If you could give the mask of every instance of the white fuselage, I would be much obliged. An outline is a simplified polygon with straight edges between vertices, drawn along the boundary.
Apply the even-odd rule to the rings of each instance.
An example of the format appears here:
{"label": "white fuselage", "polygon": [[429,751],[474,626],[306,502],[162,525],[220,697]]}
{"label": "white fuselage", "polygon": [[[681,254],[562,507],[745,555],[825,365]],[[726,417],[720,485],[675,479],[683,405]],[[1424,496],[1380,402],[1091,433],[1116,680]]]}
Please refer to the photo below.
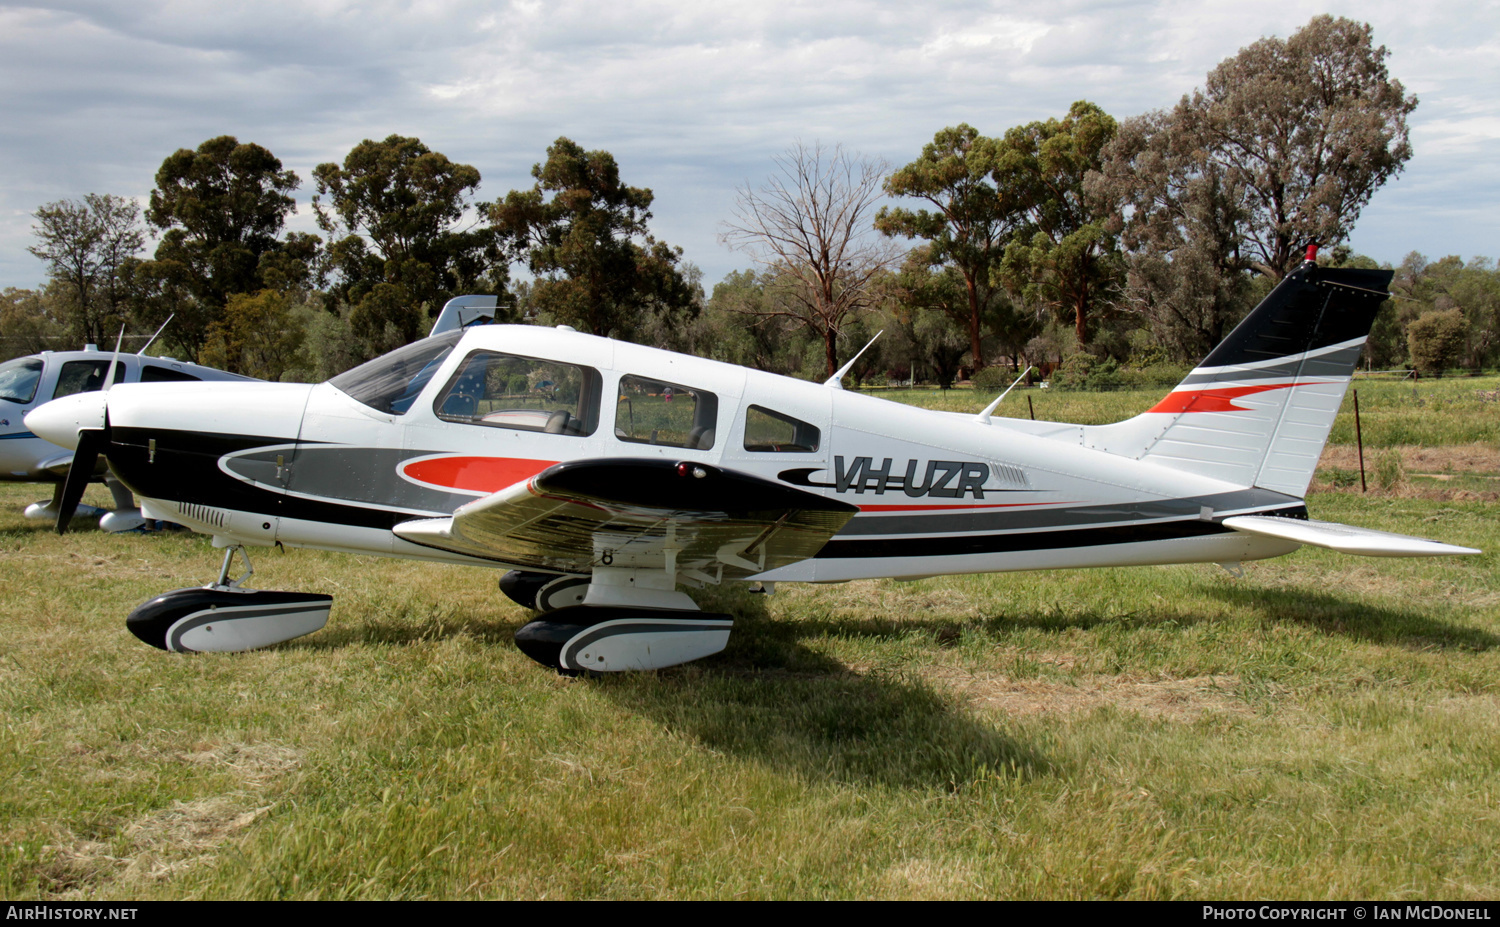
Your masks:
{"label": "white fuselage", "polygon": [[[482,326],[469,329],[400,413],[372,408],[331,384],[206,384],[175,392],[170,385],[122,385],[108,394],[112,466],[141,498],[146,516],[176,521],[234,544],[299,546],[504,567],[410,543],[390,530],[407,519],[441,516],[565,460],[629,457],[702,462],[799,487],[861,508],[818,556],[753,577],[761,580],[827,582],[861,578],[1140,564],[1244,561],[1294,551],[1295,543],[1238,534],[1217,524],[1227,515],[1301,510],[1301,499],[1080,446],[1081,429],[928,411],[834,388],[575,332],[524,326]],[[462,365],[477,352],[494,352],[585,367],[598,384],[591,433],[552,433],[503,426],[544,412],[492,412],[490,425],[452,420],[437,404],[454,393]],[[642,377],[674,385],[679,402],[716,400],[712,421],[697,423],[691,448],[628,438],[637,412],[628,399]],[[766,413],[816,429],[816,448],[749,441],[746,420]],[[671,400],[664,389],[651,397],[658,410]]]}

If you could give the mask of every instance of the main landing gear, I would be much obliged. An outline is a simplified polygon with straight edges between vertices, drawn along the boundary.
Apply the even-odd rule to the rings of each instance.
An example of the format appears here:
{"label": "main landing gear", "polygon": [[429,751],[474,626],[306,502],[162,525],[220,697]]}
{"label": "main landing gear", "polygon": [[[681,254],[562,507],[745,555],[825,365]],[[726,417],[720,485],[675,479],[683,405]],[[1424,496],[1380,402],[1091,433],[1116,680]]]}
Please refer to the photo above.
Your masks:
{"label": "main landing gear", "polygon": [[[126,627],[141,641],[161,649],[176,652],[231,652],[258,649],[312,633],[326,626],[332,602],[331,595],[248,589],[241,585],[254,573],[243,545],[227,547],[218,580],[206,586],[173,590],[137,607],[127,618]],[[244,561],[245,573],[231,582],[229,575],[236,552]]]}
{"label": "main landing gear", "polygon": [[543,612],[543,616],[519,629],[514,637],[519,648],[538,663],[568,673],[659,669],[709,656],[724,649],[734,621],[731,615],[701,612],[688,596],[678,591],[666,572],[596,567],[590,577],[511,571],[500,580],[500,589],[520,605]]}

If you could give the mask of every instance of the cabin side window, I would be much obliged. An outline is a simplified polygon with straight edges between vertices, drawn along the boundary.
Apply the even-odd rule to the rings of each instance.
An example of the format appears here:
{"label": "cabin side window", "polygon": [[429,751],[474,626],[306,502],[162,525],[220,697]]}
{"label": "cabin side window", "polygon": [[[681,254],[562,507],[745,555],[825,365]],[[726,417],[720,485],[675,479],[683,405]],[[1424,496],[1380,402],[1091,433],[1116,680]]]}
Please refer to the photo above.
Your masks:
{"label": "cabin side window", "polygon": [[437,416],[446,421],[544,433],[587,436],[597,429],[603,377],[592,368],[548,360],[479,350],[468,356],[433,405]]}
{"label": "cabin side window", "polygon": [[711,449],[715,442],[718,401],[715,394],[681,385],[633,375],[621,377],[615,427],[616,437],[621,441],[695,449]]}
{"label": "cabin side window", "polygon": [[752,405],[747,408],[744,438],[744,447],[746,451],[781,453],[813,452],[818,450],[820,442],[820,431],[817,427],[788,415],[759,406]]}
{"label": "cabin side window", "polygon": [[[65,362],[62,366],[53,395],[54,399],[74,394],[101,390],[104,386],[106,369],[111,367],[111,361],[104,359]],[[116,383],[123,379],[124,365],[114,361],[110,383]]]}
{"label": "cabin side window", "polygon": [[171,368],[151,366],[143,366],[141,372],[141,383],[158,382],[200,381],[200,378],[184,371]]}

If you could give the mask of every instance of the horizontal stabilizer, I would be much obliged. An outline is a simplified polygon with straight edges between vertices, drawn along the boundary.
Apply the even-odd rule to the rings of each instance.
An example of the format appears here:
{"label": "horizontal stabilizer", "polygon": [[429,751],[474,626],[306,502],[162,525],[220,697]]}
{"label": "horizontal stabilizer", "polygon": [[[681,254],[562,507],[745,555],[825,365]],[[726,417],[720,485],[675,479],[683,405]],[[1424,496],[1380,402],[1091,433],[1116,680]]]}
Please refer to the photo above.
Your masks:
{"label": "horizontal stabilizer", "polygon": [[1328,522],[1269,516],[1234,516],[1223,520],[1222,525],[1243,533],[1283,539],[1351,554],[1367,556],[1400,557],[1478,554],[1482,551],[1404,535]]}

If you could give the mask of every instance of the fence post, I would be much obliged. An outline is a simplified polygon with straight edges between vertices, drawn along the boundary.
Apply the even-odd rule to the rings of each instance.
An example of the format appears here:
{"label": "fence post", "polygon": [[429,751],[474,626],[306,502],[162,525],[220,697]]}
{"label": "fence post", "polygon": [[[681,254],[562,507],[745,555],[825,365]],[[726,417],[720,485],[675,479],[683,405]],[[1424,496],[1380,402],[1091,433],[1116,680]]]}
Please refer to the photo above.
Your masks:
{"label": "fence post", "polygon": [[1035,421],[1034,406],[1033,408],[1032,397],[1028,394],[1027,398],[1028,404],[1028,408],[1030,415],[1031,420]]}
{"label": "fence post", "polygon": [[1362,494],[1367,492],[1366,479],[1362,445],[1362,435],[1358,396],[1358,392],[1356,388],[1353,392],[1357,447]]}

